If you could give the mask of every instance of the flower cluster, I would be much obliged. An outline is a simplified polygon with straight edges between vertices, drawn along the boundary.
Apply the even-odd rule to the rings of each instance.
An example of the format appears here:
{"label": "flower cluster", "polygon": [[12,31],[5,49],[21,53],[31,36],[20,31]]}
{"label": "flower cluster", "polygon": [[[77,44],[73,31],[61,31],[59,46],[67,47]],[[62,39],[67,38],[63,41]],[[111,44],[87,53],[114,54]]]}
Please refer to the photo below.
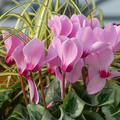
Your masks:
{"label": "flower cluster", "polygon": [[[91,21],[87,19],[84,15],[74,15],[70,18],[64,15],[60,16],[54,16],[51,21],[50,19],[48,22],[50,28],[53,33],[53,41],[49,47],[48,52],[48,64],[47,62],[48,71],[53,74],[54,72],[61,82],[61,86],[62,84],[62,72],[66,73],[66,77],[65,78],[67,84],[67,80],[68,81],[72,83],[76,82],[79,79],[83,77],[82,72],[83,68],[87,67],[88,69],[88,73],[85,77],[85,81],[87,88],[88,93],[90,94],[94,94],[100,91],[105,86],[106,80],[110,80],[109,79],[120,75],[120,73],[116,71],[110,71],[109,68],[114,58],[114,53],[118,50],[120,49],[120,26],[115,26],[111,24],[108,24],[104,29],[100,27],[99,21],[95,18],[92,18],[92,23],[91,25]],[[61,73],[60,70],[62,71]]]}
{"label": "flower cluster", "polygon": [[[31,72],[35,72],[40,71],[44,64],[47,64],[48,72],[56,76],[60,81],[61,91],[61,95],[64,92],[62,88],[66,87],[68,82],[73,83],[80,79],[82,79],[84,75],[83,70],[85,67],[88,70],[84,80],[89,94],[94,94],[100,91],[105,85],[107,80],[120,75],[120,73],[116,71],[110,71],[109,68],[114,58],[114,53],[120,49],[120,27],[109,24],[104,28],[100,28],[99,22],[96,18],[92,18],[92,22],[85,17],[86,16],[82,15],[74,15],[70,18],[64,15],[58,16],[53,16],[52,19],[48,21],[48,25],[51,30],[53,34],[53,40],[49,47],[47,56],[45,56],[45,52],[44,41],[40,41],[40,40],[36,38],[28,42],[27,37],[23,34],[19,33],[20,36],[25,40],[26,40],[27,44],[23,43],[19,38],[13,35],[6,39],[5,42],[6,50],[7,48],[6,63],[11,64],[17,64],[19,74],[25,76],[28,81],[30,92],[31,102],[34,98],[34,103],[38,103],[39,99],[37,88],[33,79],[32,81],[28,76]],[[10,33],[3,31],[3,38]]]}

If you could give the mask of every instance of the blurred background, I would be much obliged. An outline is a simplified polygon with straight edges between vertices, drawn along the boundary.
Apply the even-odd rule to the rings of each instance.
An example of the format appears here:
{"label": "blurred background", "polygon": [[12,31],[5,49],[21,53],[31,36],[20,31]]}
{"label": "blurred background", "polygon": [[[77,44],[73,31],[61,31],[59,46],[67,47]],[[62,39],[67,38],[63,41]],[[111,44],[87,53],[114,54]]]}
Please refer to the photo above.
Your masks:
{"label": "blurred background", "polygon": [[[103,22],[105,26],[106,24],[111,22],[112,23],[120,24],[120,0],[95,0],[96,2],[96,7],[102,9],[103,13]],[[0,0],[0,15],[1,15],[9,9],[14,6],[16,5],[14,4],[13,4],[12,0]],[[9,19],[9,23],[8,21],[3,23],[0,23],[0,26],[4,26],[13,27],[16,20],[17,19]],[[85,1],[83,0],[78,0],[79,4],[80,7],[85,5]],[[20,12],[20,8],[19,10],[18,8],[13,11],[15,12]],[[25,0],[16,0],[20,2],[20,3],[25,2]],[[37,9],[37,6],[35,5],[31,6],[35,9]],[[61,4],[66,0],[61,0],[60,4]],[[32,11],[32,8],[29,8],[29,11]],[[89,3],[92,0],[88,0]],[[43,0],[39,0],[41,1]]]}

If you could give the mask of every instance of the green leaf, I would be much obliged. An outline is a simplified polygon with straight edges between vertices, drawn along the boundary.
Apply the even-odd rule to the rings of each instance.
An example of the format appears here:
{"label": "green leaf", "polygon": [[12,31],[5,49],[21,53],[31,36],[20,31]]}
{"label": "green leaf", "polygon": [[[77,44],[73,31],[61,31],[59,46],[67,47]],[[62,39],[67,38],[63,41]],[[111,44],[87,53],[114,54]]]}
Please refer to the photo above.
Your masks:
{"label": "green leaf", "polygon": [[73,88],[74,88],[77,94],[87,105],[92,106],[96,106],[97,104],[97,102],[95,98],[95,95],[89,95],[87,91],[86,90],[86,89],[83,84],[84,83],[82,83],[79,81],[73,84]]}
{"label": "green leaf", "polygon": [[29,117],[28,112],[26,108],[27,107],[21,106],[23,105],[18,104],[13,111],[11,115],[8,119],[9,120],[13,120],[13,118],[17,120],[19,119],[24,120],[29,120]]}
{"label": "green leaf", "polygon": [[5,72],[1,73],[0,72],[0,77],[3,76],[19,76],[19,74],[17,73],[7,72],[3,73]]}
{"label": "green leaf", "polygon": [[61,112],[61,116],[60,116],[59,120],[76,120],[72,118],[66,114],[65,113],[62,108],[60,108]]}
{"label": "green leaf", "polygon": [[48,104],[53,101],[60,101],[61,99],[60,86],[60,85],[59,81],[56,77],[50,84],[46,91],[45,100],[46,98],[46,103]]}
{"label": "green leaf", "polygon": [[104,89],[99,93],[96,95],[96,99],[99,105],[99,106],[106,105],[114,103],[114,99],[115,93],[114,89],[104,88],[106,89]]}
{"label": "green leaf", "polygon": [[102,107],[102,111],[105,115],[106,120],[120,120],[120,109],[119,109],[116,111],[114,107],[115,106],[110,105],[112,106],[106,106]]}
{"label": "green leaf", "polygon": [[43,107],[39,105],[30,104],[26,106],[28,107],[27,108],[29,113],[30,120],[41,120],[42,118],[42,116],[44,112],[45,111]]}
{"label": "green leaf", "polygon": [[42,115],[42,119],[40,120],[58,120],[52,116],[48,111],[45,111],[43,117]]}
{"label": "green leaf", "polygon": [[120,86],[115,82],[117,81],[109,81],[108,83],[108,87],[111,88],[113,88],[115,91],[115,105],[117,106],[120,102]]}
{"label": "green leaf", "polygon": [[52,116],[49,112],[50,111],[45,110],[43,107],[38,104],[37,105],[33,104],[29,104],[28,106],[27,104],[27,108],[29,113],[30,120],[58,120]]}
{"label": "green leaf", "polygon": [[95,112],[85,111],[84,110],[84,114],[83,112],[85,118],[87,119],[85,120],[104,120],[102,116],[101,118],[101,115]]}
{"label": "green leaf", "polygon": [[61,107],[65,113],[69,116],[71,116],[71,118],[75,118],[79,116],[81,113],[84,107],[85,103],[84,104],[83,100],[81,100],[75,92],[73,89],[70,93],[69,91],[69,93],[64,100],[62,105],[61,106]]}

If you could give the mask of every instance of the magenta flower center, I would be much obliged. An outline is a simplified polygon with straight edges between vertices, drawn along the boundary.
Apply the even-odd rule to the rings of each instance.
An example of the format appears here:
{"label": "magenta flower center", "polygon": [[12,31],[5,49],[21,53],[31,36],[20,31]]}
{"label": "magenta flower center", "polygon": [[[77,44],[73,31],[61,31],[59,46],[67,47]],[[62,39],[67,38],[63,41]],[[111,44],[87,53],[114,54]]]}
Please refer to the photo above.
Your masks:
{"label": "magenta flower center", "polygon": [[105,70],[101,70],[100,73],[100,77],[103,78],[107,78],[112,74],[110,72],[106,72]]}
{"label": "magenta flower center", "polygon": [[86,58],[84,57],[88,56],[88,53],[85,51],[83,51],[82,58]]}
{"label": "magenta flower center", "polygon": [[70,65],[66,67],[67,66],[63,64],[62,67],[62,71],[65,72],[69,72],[74,68],[72,67],[74,66]]}

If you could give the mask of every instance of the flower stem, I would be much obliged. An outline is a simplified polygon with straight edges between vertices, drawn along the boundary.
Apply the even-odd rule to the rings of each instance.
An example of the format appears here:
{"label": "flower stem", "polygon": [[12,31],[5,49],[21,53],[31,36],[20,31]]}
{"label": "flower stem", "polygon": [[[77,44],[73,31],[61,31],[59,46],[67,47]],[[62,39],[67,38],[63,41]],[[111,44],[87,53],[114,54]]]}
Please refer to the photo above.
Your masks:
{"label": "flower stem", "polygon": [[23,77],[21,76],[20,75],[21,79],[21,86],[23,93],[24,99],[27,106],[28,102],[28,101],[25,90],[24,85]]}
{"label": "flower stem", "polygon": [[69,86],[68,92],[69,90],[69,93],[72,89],[72,83],[70,81]]}
{"label": "flower stem", "polygon": [[47,109],[46,101],[45,100],[44,87],[42,79],[42,75],[40,70],[39,72],[40,80],[40,84],[42,97],[44,108]]}
{"label": "flower stem", "polygon": [[66,75],[64,71],[63,75],[62,84],[62,92],[63,90],[62,98],[64,101],[65,97],[65,75]]}
{"label": "flower stem", "polygon": [[87,69],[85,66],[82,68],[82,76],[84,84],[85,86],[86,82],[86,78],[88,74]]}

